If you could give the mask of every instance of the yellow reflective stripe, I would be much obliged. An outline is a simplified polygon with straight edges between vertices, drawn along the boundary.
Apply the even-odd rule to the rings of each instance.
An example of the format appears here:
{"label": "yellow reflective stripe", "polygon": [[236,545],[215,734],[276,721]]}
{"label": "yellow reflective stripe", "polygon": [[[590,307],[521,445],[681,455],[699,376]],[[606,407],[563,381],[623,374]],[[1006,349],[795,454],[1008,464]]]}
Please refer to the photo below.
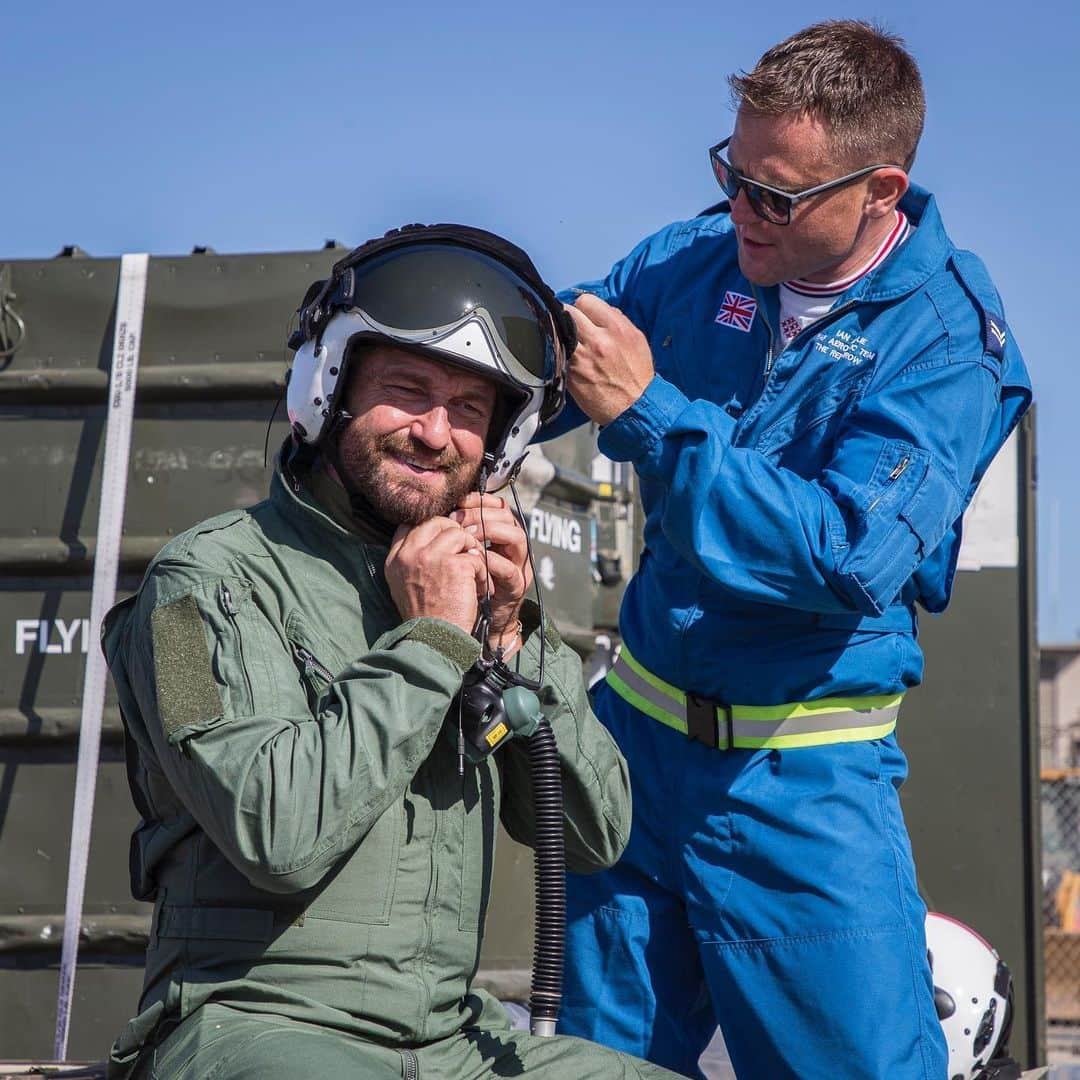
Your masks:
{"label": "yellow reflective stripe", "polygon": [[647,670],[631,655],[625,644],[620,649],[618,661],[623,661],[641,678],[650,685],[673,698],[680,705],[685,707],[686,696],[684,691],[665,681]]}
{"label": "yellow reflective stripe", "polygon": [[737,737],[760,738],[775,738],[793,735],[814,735],[841,730],[874,728],[895,720],[898,707],[882,709],[852,710],[835,711],[813,715],[779,720],[733,721],[733,734]]}
{"label": "yellow reflective stripe", "polygon": [[[721,744],[745,749],[806,747],[883,738],[896,728],[896,716],[904,694],[822,698],[809,702],[764,706],[734,706],[717,709]],[[621,697],[640,711],[685,735],[688,730],[686,716],[686,694],[648,671],[623,648],[619,657],[606,679]],[[760,734],[753,732],[759,726]]]}
{"label": "yellow reflective stripe", "polygon": [[818,715],[824,713],[865,712],[874,709],[898,708],[903,698],[903,694],[866,696],[855,698],[823,698],[808,702],[766,706],[732,706],[733,718],[750,722],[773,721]]}
{"label": "yellow reflective stripe", "polygon": [[873,727],[852,728],[801,735],[776,736],[761,738],[755,738],[747,736],[736,736],[733,741],[735,748],[756,749],[764,748],[773,749],[799,748],[859,741],[868,741],[886,737],[894,731],[896,724],[895,719],[888,723]]}
{"label": "yellow reflective stripe", "polygon": [[681,720],[675,715],[664,710],[657,705],[643,697],[628,686],[618,675],[613,668],[606,677],[606,681],[621,697],[640,711],[668,726],[673,728],[685,735],[687,731],[685,720]]}

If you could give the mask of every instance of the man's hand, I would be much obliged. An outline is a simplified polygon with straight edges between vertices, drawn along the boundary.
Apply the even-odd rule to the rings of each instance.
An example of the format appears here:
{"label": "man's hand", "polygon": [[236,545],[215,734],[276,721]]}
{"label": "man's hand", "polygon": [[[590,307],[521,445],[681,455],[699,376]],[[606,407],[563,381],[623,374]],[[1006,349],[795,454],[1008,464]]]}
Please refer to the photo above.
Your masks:
{"label": "man's hand", "polygon": [[474,492],[467,495],[450,517],[479,542],[488,541],[486,568],[490,576],[492,620],[489,642],[493,648],[502,647],[508,657],[519,645],[516,634],[521,603],[532,582],[532,575],[528,560],[527,538],[520,522],[502,497]]}
{"label": "man's hand", "polygon": [[477,619],[478,597],[486,582],[482,544],[458,522],[445,517],[434,517],[416,526],[401,525],[397,528],[385,565],[385,576],[394,603],[404,620],[420,616],[441,618],[471,633]]}
{"label": "man's hand", "polygon": [[602,425],[609,423],[638,400],[653,377],[654,369],[650,348],[646,338],[623,313],[594,295],[585,293],[580,296],[573,307],[566,308],[576,324],[578,343],[568,365],[567,388],[580,408],[593,420]]}

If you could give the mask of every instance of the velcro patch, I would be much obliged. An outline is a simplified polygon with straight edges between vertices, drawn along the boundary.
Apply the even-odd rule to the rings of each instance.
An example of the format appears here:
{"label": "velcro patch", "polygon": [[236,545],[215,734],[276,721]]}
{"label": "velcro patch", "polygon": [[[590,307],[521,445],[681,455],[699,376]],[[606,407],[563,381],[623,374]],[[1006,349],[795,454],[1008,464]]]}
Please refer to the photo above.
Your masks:
{"label": "velcro patch", "polygon": [[405,636],[405,640],[416,640],[428,645],[438,651],[466,671],[479,658],[481,651],[480,644],[470,637],[462,630],[456,630],[440,621],[419,619]]}
{"label": "velcro patch", "polygon": [[151,622],[158,710],[163,728],[170,741],[186,728],[206,723],[220,716],[222,708],[199,610],[194,598],[189,594],[165,604],[152,611]]}
{"label": "velcro patch", "polygon": [[984,323],[985,350],[996,357],[999,361],[1003,360],[1007,335],[1007,329],[1005,321],[1002,316],[988,310],[984,314]]}

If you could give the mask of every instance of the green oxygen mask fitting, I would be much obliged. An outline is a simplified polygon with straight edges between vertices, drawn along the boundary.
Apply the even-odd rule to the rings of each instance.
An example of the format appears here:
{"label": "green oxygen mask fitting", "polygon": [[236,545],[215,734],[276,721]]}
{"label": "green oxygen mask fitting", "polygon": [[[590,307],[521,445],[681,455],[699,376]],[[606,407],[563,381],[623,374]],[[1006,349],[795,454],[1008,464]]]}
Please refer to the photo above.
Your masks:
{"label": "green oxygen mask fitting", "polygon": [[447,735],[456,742],[460,754],[471,763],[477,764],[514,736],[527,738],[535,732],[542,716],[537,695],[530,689],[520,684],[520,677],[502,662],[479,660],[464,676],[461,690],[455,699],[448,714]]}

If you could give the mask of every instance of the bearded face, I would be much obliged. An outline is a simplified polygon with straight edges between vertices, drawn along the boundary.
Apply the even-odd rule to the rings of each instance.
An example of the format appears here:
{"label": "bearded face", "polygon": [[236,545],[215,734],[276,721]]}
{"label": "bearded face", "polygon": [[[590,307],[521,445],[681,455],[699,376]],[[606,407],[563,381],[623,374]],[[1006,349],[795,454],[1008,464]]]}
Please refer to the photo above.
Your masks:
{"label": "bearded face", "polygon": [[496,399],[495,385],[487,378],[396,347],[381,345],[363,352],[351,375],[345,403],[353,418],[338,436],[337,463],[347,486],[359,492],[388,523],[415,525],[434,516],[447,515],[476,484]]}
{"label": "bearded face", "polygon": [[421,442],[400,431],[380,435],[350,428],[343,431],[338,444],[338,464],[348,484],[361,494],[378,514],[389,523],[415,525],[435,516],[446,516],[477,484],[480,462],[470,462],[451,447],[435,455]]}

